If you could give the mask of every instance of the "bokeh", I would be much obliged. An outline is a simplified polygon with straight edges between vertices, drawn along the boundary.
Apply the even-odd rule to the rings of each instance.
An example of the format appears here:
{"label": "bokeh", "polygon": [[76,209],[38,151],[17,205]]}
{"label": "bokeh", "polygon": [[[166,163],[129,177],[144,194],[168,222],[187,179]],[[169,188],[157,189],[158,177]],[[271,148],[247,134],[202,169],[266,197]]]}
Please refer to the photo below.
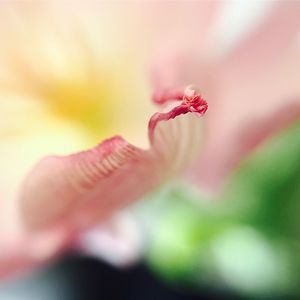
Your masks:
{"label": "bokeh", "polygon": [[[112,299],[300,299],[300,38],[300,1],[229,1],[208,1],[4,1],[0,3],[0,168],[0,240],[0,300]],[[90,224],[83,212],[79,222],[89,224],[76,236],[70,233],[58,247],[61,235],[39,234],[39,241],[22,238],[26,230],[20,216],[19,186],[37,161],[48,155],[65,155],[87,149],[114,135],[121,135],[134,144],[144,148],[149,147],[147,125],[152,113],[170,108],[158,106],[151,102],[162,91],[195,84],[210,107],[201,121],[201,146],[190,164],[188,158],[183,172],[169,178],[133,203],[115,210],[105,221],[100,213]],[[22,256],[29,248],[34,260],[23,260]],[[146,175],[134,183],[138,188],[149,179]],[[5,265],[11,253],[21,260]],[[52,209],[48,205],[41,205],[40,216]],[[188,131],[183,131],[181,140],[183,144]]]}

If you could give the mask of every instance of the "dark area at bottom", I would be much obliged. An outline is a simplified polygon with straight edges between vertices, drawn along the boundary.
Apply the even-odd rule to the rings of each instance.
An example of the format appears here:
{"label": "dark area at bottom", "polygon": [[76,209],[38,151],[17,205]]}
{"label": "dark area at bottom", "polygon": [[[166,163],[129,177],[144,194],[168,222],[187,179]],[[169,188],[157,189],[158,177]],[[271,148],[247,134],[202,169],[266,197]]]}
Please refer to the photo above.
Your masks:
{"label": "dark area at bottom", "polygon": [[184,291],[178,288],[170,286],[158,278],[142,263],[129,268],[117,269],[95,259],[72,255],[64,258],[42,271],[29,278],[8,284],[0,289],[0,300],[59,300],[147,300],[181,300],[210,299],[214,300],[221,299],[230,299],[235,300],[244,299],[224,293],[217,293],[213,291],[207,291],[201,290],[194,294],[189,290]]}

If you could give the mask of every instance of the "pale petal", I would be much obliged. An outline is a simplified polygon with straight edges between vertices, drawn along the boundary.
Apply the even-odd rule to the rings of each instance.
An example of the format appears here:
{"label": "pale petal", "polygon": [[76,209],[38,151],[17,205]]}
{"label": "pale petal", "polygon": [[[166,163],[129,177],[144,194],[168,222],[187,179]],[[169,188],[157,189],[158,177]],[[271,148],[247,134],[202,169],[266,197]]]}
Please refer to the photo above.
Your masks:
{"label": "pale petal", "polygon": [[[238,163],[240,159],[268,137],[267,133],[274,134],[279,124],[283,127],[296,118],[298,110],[279,116],[279,122],[271,122],[281,109],[284,113],[295,107],[300,95],[299,80],[299,53],[296,61],[293,48],[300,26],[300,1],[278,1],[273,3],[273,8],[270,12],[255,29],[243,38],[231,52],[225,52],[220,56],[213,56],[219,52],[209,47],[218,45],[209,43],[200,46],[192,39],[197,40],[195,32],[191,31],[188,39],[183,39],[179,47],[174,44],[169,44],[156,58],[153,69],[153,83],[155,90],[153,97],[154,102],[158,104],[164,104],[170,92],[174,93],[174,86],[179,86],[188,82],[194,82],[201,88],[201,92],[211,101],[210,112],[206,125],[207,131],[205,143],[199,154],[199,162],[191,173],[196,183],[210,190],[217,189],[233,167]],[[263,128],[253,125],[258,120],[264,124]],[[255,135],[259,136],[254,144],[246,139],[252,140]],[[177,97],[178,92],[175,90],[173,97]]]}
{"label": "pale petal", "polygon": [[[151,146],[148,150],[138,148],[128,143],[122,138],[118,136],[105,141],[93,149],[68,156],[62,157],[54,156],[45,158],[40,161],[24,182],[18,201],[12,201],[16,205],[22,203],[22,218],[31,229],[21,224],[17,215],[18,207],[14,208],[14,225],[11,230],[7,228],[1,231],[0,242],[1,246],[0,259],[0,277],[6,277],[21,271],[32,268],[52,258],[71,245],[81,233],[97,224],[106,221],[108,217],[133,201],[143,196],[185,168],[199,149],[201,142],[201,122],[198,117],[206,111],[207,105],[203,99],[189,89],[182,104],[165,113],[156,113],[149,122],[149,135]],[[135,254],[123,243],[121,248],[126,248],[122,258],[131,256],[133,260]],[[112,240],[110,236],[111,244],[120,245],[122,241]]]}
{"label": "pale petal", "polygon": [[[295,43],[300,27],[300,1],[279,1],[274,4],[273,10],[249,37],[245,39],[215,67],[212,87],[207,93],[211,103],[211,112],[207,120],[207,136],[198,167],[194,174],[196,181],[211,190],[218,189],[228,174],[244,155],[248,153],[267,138],[269,134],[273,134],[299,116],[298,106],[300,95],[299,80],[300,76],[299,67],[299,54],[295,56]],[[259,137],[255,143],[249,142],[255,135]]]}
{"label": "pale petal", "polygon": [[[192,82],[198,85],[201,91],[205,90],[209,83],[208,72],[208,68],[213,58],[212,51],[213,42],[211,32],[220,5],[220,1],[197,1],[199,2],[177,3],[177,10],[175,5],[165,4],[166,13],[168,22],[167,23],[164,14],[160,31],[166,34],[159,42],[155,44],[155,50],[151,64],[151,74],[152,86],[154,90],[153,97],[153,101],[158,104],[164,104],[158,101],[163,99],[162,94],[168,94],[171,90],[173,93],[175,88],[181,88]],[[166,23],[171,24],[172,28],[166,27]],[[173,19],[176,15],[176,20]]]}
{"label": "pale petal", "polygon": [[219,192],[228,176],[244,157],[248,155],[254,150],[273,136],[292,124],[300,118],[300,101],[297,103],[293,102],[284,104],[267,117],[254,118],[250,121],[241,125],[238,130],[228,133],[226,136],[220,137],[220,142],[218,143],[214,141],[205,145],[199,162],[194,165],[198,168],[193,168],[189,174],[191,179],[198,184],[200,183],[205,192],[211,195]]}

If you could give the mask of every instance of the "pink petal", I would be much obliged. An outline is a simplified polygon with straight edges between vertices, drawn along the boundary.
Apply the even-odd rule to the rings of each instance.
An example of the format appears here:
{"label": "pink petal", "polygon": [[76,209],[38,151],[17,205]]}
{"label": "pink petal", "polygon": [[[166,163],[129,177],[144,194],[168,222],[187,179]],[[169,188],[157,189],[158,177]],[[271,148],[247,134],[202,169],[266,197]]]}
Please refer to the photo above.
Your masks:
{"label": "pink petal", "polygon": [[[158,101],[163,99],[162,95],[171,92],[177,92],[175,88],[179,87],[183,87],[192,82],[200,85],[201,91],[206,85],[207,79],[207,69],[208,63],[211,59],[211,29],[217,15],[218,9],[221,4],[217,1],[198,1],[172,4],[171,6],[169,2],[165,4],[167,16],[172,15],[167,20],[164,15],[160,14],[163,18],[159,31],[165,33],[162,40],[156,44],[155,52],[151,64],[151,75],[152,85],[154,89],[153,101],[158,104],[165,104]],[[168,31],[164,31],[169,22],[173,28],[167,27]],[[174,10],[177,6],[178,11]],[[173,17],[176,16],[176,21]]]}
{"label": "pink petal", "polygon": [[296,38],[300,27],[300,1],[277,1],[272,13],[267,17],[262,25],[245,40],[216,67],[212,88],[208,92],[211,102],[210,106],[211,112],[207,121],[207,137],[199,163],[198,168],[193,175],[198,183],[210,190],[216,190],[221,186],[225,178],[241,159],[269,136],[287,125],[299,116],[298,104],[300,99],[299,78],[300,74],[297,65],[300,57],[294,54]]}
{"label": "pink petal", "polygon": [[[33,268],[54,258],[60,253],[73,245],[87,230],[107,220],[112,214],[156,188],[162,183],[186,167],[196,153],[201,143],[201,123],[198,116],[204,114],[207,108],[206,102],[190,88],[183,95],[182,103],[168,112],[155,114],[149,122],[149,135],[151,147],[147,150],[137,148],[118,136],[107,140],[92,149],[64,157],[52,156],[42,159],[25,180],[18,199],[22,205],[21,217],[25,220],[25,226],[19,228],[0,232],[0,278],[12,276]],[[116,240],[112,239],[102,230],[102,234],[96,239],[98,247],[105,251],[99,255],[105,256],[108,251],[102,240],[109,241],[109,245],[115,249],[114,254],[124,261],[132,260],[136,255],[133,250],[135,241],[127,238],[116,241],[125,234],[117,228]]]}
{"label": "pink petal", "polygon": [[[300,27],[300,2],[294,1],[279,1],[274,3],[274,8],[270,15],[266,17],[263,23],[245,39],[231,52],[220,61],[210,55],[208,45],[204,44],[200,47],[191,40],[197,36],[192,31],[189,43],[185,43],[183,39],[180,47],[168,46],[156,59],[152,73],[155,90],[153,97],[154,102],[158,104],[165,104],[171,92],[174,98],[180,98],[180,91],[176,91],[172,87],[179,86],[188,82],[194,82],[201,87],[201,91],[211,100],[210,113],[207,122],[207,133],[205,145],[201,152],[201,156],[192,173],[195,181],[203,187],[210,191],[218,189],[228,174],[241,158],[266,139],[270,135],[279,130],[278,125],[285,126],[297,117],[298,110],[287,112],[295,107],[299,93],[299,73],[297,64],[291,52],[292,46]],[[283,99],[289,99],[289,104],[282,103]],[[254,126],[258,119],[261,126]],[[285,112],[283,114],[277,113],[281,111]],[[275,121],[276,116],[280,119]]]}
{"label": "pink petal", "polygon": [[269,72],[264,68],[269,64],[272,66],[284,53],[288,52],[291,45],[295,40],[299,31],[300,22],[299,18],[300,8],[300,1],[275,1],[272,9],[269,15],[267,15],[260,26],[259,26],[243,40],[239,43],[235,49],[229,53],[224,62],[229,67],[230,71],[234,70],[242,75],[246,71],[247,75],[257,74],[259,70],[263,72]]}
{"label": "pink petal", "polygon": [[191,89],[187,89],[182,104],[165,113],[157,113],[150,119],[149,126],[150,149],[146,150],[138,148],[130,144],[121,137],[117,136],[109,139],[92,149],[64,157],[54,156],[47,157],[40,161],[25,181],[20,198],[22,205],[22,212],[27,225],[33,228],[42,228],[62,224],[72,232],[78,232],[108,218],[111,214],[151,191],[166,180],[180,171],[185,167],[192,156],[198,143],[201,126],[196,116],[182,116],[190,112],[201,115],[207,110],[207,103]]}
{"label": "pink petal", "polygon": [[254,118],[251,122],[244,124],[237,131],[220,138],[221,143],[217,144],[216,142],[206,144],[199,163],[197,164],[197,168],[190,172],[191,179],[202,187],[209,194],[213,194],[219,191],[230,173],[237,166],[240,161],[252,151],[272,137],[275,134],[279,132],[297,120],[299,120],[300,114],[300,102],[284,104],[272,114],[267,117],[261,118]]}
{"label": "pink petal", "polygon": [[19,234],[13,233],[11,235],[2,233],[0,237],[1,244],[0,261],[0,276],[1,280],[13,276],[21,275],[25,271],[31,270],[35,267],[43,262],[51,260],[55,256],[59,254],[67,245],[70,241],[69,237],[66,234],[65,228],[61,227],[54,227],[49,230],[45,230],[33,233],[25,232],[20,232]]}

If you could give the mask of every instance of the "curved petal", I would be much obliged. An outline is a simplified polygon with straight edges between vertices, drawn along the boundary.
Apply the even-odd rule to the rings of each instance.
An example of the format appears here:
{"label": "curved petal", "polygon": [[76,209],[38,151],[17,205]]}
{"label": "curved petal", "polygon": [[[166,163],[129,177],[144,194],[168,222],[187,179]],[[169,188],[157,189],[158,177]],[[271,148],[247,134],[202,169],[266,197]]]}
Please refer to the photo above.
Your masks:
{"label": "curved petal", "polygon": [[50,156],[41,160],[25,180],[19,196],[19,201],[22,205],[21,214],[27,226],[20,230],[18,234],[1,233],[0,240],[1,245],[0,260],[0,276],[7,276],[18,271],[30,268],[50,259],[72,244],[83,231],[104,221],[113,213],[149,192],[186,167],[198,150],[201,140],[201,125],[198,116],[203,114],[207,108],[206,102],[191,89],[187,89],[181,104],[168,112],[154,114],[149,123],[150,148],[146,150],[135,147],[118,136],[109,139],[92,149],[68,156]]}
{"label": "curved petal", "polygon": [[[114,212],[154,189],[160,184],[184,168],[196,152],[201,138],[200,134],[201,128],[197,116],[203,114],[207,108],[206,102],[194,92],[188,89],[185,94],[182,104],[165,113],[154,114],[149,123],[149,135],[151,146],[148,150],[140,149],[128,143],[122,138],[117,136],[105,141],[93,149],[68,156],[62,157],[53,156],[43,159],[34,169],[25,181],[20,198],[22,205],[22,213],[27,225],[36,230],[20,231],[20,236],[12,235],[1,236],[0,242],[5,244],[1,245],[0,266],[0,276],[7,276],[11,273],[32,267],[56,255],[84,230],[106,219]],[[189,112],[197,115],[183,116]]]}
{"label": "curved petal", "polygon": [[206,102],[193,90],[187,87],[182,103],[167,113],[156,113],[149,122],[149,136],[151,145],[148,150],[138,148],[130,144],[119,136],[109,139],[92,149],[64,157],[50,156],[40,161],[25,181],[20,197],[23,208],[22,212],[27,224],[31,227],[38,228],[62,222],[75,230],[85,228],[105,219],[115,211],[150,191],[162,182],[182,169],[186,164],[194,150],[193,143],[197,141],[199,126],[190,122],[195,122],[193,116],[188,116],[188,120],[182,116],[190,112],[203,115],[207,108]]}

